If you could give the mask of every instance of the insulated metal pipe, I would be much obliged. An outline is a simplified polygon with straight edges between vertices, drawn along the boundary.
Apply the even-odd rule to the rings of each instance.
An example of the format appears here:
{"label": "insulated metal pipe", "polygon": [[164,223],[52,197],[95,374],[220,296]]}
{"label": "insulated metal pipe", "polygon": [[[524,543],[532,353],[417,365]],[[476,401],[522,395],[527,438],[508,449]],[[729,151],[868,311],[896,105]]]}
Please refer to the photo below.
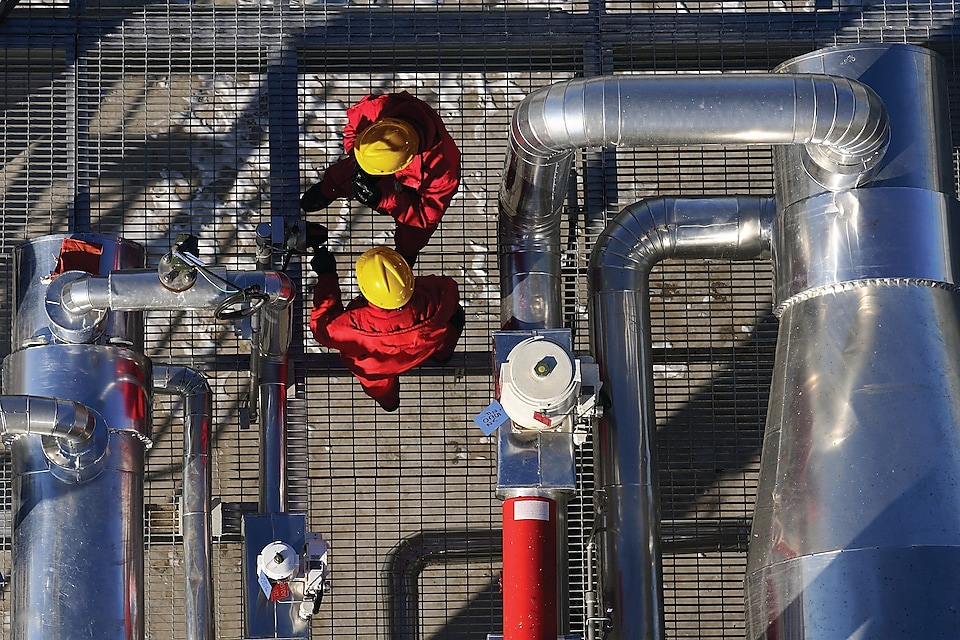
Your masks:
{"label": "insulated metal pipe", "polygon": [[210,640],[215,637],[215,623],[213,609],[211,506],[211,440],[212,392],[206,378],[188,367],[154,365],[153,389],[158,392],[179,395],[183,400],[183,480],[181,514],[180,520],[183,543],[184,567],[184,616],[187,639],[192,640]]}
{"label": "insulated metal pipe", "polygon": [[774,208],[773,200],[754,197],[734,198],[645,200],[625,208],[598,238],[590,258],[591,346],[599,367],[606,407],[595,431],[596,504],[600,545],[601,600],[612,627],[607,637],[654,640],[665,638],[660,543],[660,514],[655,451],[656,424],[650,320],[649,273],[656,264],[666,258],[710,258],[751,261],[768,253]]}
{"label": "insulated metal pipe", "polygon": [[[143,605],[143,471],[145,450],[150,443],[151,369],[149,361],[136,350],[142,330],[141,314],[112,314],[105,319],[104,339],[112,344],[58,344],[53,342],[45,320],[44,299],[50,284],[63,276],[51,277],[64,236],[53,236],[28,242],[16,249],[16,309],[13,351],[3,361],[2,384],[4,394],[42,397],[85,406],[109,434],[106,448],[91,473],[63,474],[43,437],[32,435],[19,436],[10,444],[13,475],[11,637],[16,640],[65,637],[104,640],[141,640],[144,636]],[[105,272],[114,267],[141,267],[145,256],[141,247],[108,237],[86,234],[71,237],[102,245],[98,271]]]}
{"label": "insulated metal pipe", "polygon": [[[791,68],[784,73],[753,75],[607,77],[569,81],[541,89],[527,97],[514,114],[499,201],[499,242],[503,325],[509,328],[557,327],[560,323],[560,217],[574,150],[587,147],[698,144],[774,144],[796,152],[790,166],[799,167],[805,182],[830,192],[862,185],[875,177],[891,137],[885,106],[868,85],[846,75]],[[607,397],[615,400],[613,416],[606,416],[598,430],[598,463],[610,489],[598,495],[606,532],[603,540],[609,549],[602,562],[602,580],[609,605],[615,607],[613,637],[658,637],[662,635],[658,553],[648,525],[657,518],[656,497],[653,491],[650,441],[633,432],[645,421],[653,421],[652,391],[639,373],[625,376],[604,351],[623,352],[625,371],[648,369],[650,353],[633,340],[644,314],[646,292],[629,288],[643,285],[647,268],[641,261],[610,269],[591,269],[594,303],[596,329],[593,338]],[[683,244],[691,257],[719,254],[756,257],[771,240],[760,224],[748,245],[727,245],[723,234],[704,243]],[[648,237],[634,237],[640,250],[679,250],[653,229]],[[634,456],[648,462],[620,461],[602,471],[604,457]],[[633,416],[622,421],[616,406],[627,404],[619,413]],[[603,262],[595,250],[591,264]]]}
{"label": "insulated metal pipe", "polygon": [[292,295],[275,304],[267,304],[258,313],[259,330],[256,342],[251,343],[251,350],[259,353],[255,360],[258,364],[257,378],[258,382],[261,466],[260,471],[260,513],[278,513],[287,511],[288,501],[286,440],[287,422],[288,352],[292,334],[293,312]]}
{"label": "insulated metal pipe", "polygon": [[817,640],[848,638],[960,638],[960,577],[955,569],[960,561],[960,391],[960,260],[944,61],[935,52],[911,46],[873,44],[831,48],[786,62],[781,70],[845,75],[870,85],[888,106],[892,134],[888,155],[871,184],[831,194],[797,170],[796,149],[774,150],[778,214],[773,248],[777,311],[781,323],[762,452],[758,494],[745,578],[747,637]]}
{"label": "insulated metal pipe", "polygon": [[[169,290],[162,285],[155,270],[150,269],[116,271],[104,276],[90,276],[81,278],[64,287],[61,296],[61,304],[71,313],[80,314],[93,310],[109,309],[113,311],[140,310],[212,309],[216,307],[231,295],[234,291],[225,291],[222,283],[210,281],[201,276],[191,288],[177,292]],[[295,294],[292,282],[286,274],[280,272],[230,271],[215,267],[206,267],[210,272],[230,282],[240,289],[257,286],[260,292],[267,296],[267,304],[284,305],[290,302]]]}
{"label": "insulated metal pipe", "polygon": [[[251,361],[258,369],[250,373],[258,382],[256,407],[260,424],[261,448],[260,511],[267,513],[286,511],[286,417],[287,353],[292,333],[292,303],[296,291],[290,278],[282,272],[259,272],[229,271],[207,267],[207,271],[241,289],[256,287],[267,299],[254,322],[258,329],[251,347],[252,353]],[[60,306],[68,313],[67,322],[96,311],[108,309],[112,311],[213,308],[227,301],[235,292],[225,290],[222,284],[200,277],[192,287],[183,291],[171,291],[163,286],[153,269],[114,271],[106,276],[82,276],[64,285],[60,293]]]}
{"label": "insulated metal pipe", "polygon": [[560,327],[560,213],[567,194],[567,182],[574,151],[580,148],[702,144],[755,144],[802,145],[798,163],[830,188],[848,187],[871,177],[884,153],[890,136],[884,105],[870,88],[855,80],[812,73],[670,76],[614,76],[572,80],[551,85],[528,95],[514,112],[503,180],[500,187],[498,240],[501,270],[502,314],[506,328]]}
{"label": "insulated metal pipe", "polygon": [[8,396],[0,396],[0,437],[4,438],[21,435],[41,435],[66,440],[73,446],[82,447],[93,439],[96,419],[90,409],[78,402],[67,400],[34,396]]}

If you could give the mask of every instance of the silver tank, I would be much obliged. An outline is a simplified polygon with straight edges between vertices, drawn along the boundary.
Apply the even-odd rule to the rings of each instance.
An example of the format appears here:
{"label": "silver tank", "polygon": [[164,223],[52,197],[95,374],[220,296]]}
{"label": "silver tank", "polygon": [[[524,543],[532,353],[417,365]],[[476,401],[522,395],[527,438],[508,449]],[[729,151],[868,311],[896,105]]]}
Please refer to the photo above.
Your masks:
{"label": "silver tank", "polygon": [[[50,340],[50,332],[44,301],[51,275],[57,267],[57,258],[64,240],[68,238],[81,241],[100,248],[99,273],[94,275],[108,275],[112,270],[143,268],[146,262],[145,249],[137,243],[108,235],[88,233],[66,235],[52,235],[40,237],[19,245],[14,251],[14,274],[16,285],[16,295],[11,344],[12,350]],[[142,312],[112,312],[107,318],[101,341],[128,346],[139,352],[143,352],[143,327]]]}
{"label": "silver tank", "polygon": [[960,271],[943,61],[932,51],[903,45],[856,45],[820,51],[785,63],[779,72],[822,73],[855,78],[871,87],[887,105],[891,134],[889,150],[873,181],[857,189],[827,192],[804,173],[798,146],[774,149],[777,215],[773,237],[776,308],[781,321],[761,462],[759,487],[745,579],[748,639],[960,638],[960,399],[960,298],[956,288]]}
{"label": "silver tank", "polygon": [[[142,342],[140,313],[111,314],[100,344],[61,344],[46,331],[42,304],[63,236],[53,236],[31,241],[16,252],[17,282],[13,352],[3,361],[3,394],[24,394],[61,398],[80,402],[101,416],[111,432],[102,471],[94,477],[69,481],[53,474],[39,435],[20,436],[11,443],[13,474],[13,546],[11,631],[13,639],[85,638],[101,640],[143,639],[143,474],[145,445],[149,442],[152,380],[149,360],[137,351]],[[103,275],[116,268],[135,268],[143,265],[144,253],[137,245],[103,236],[83,236],[104,246],[99,269]]]}

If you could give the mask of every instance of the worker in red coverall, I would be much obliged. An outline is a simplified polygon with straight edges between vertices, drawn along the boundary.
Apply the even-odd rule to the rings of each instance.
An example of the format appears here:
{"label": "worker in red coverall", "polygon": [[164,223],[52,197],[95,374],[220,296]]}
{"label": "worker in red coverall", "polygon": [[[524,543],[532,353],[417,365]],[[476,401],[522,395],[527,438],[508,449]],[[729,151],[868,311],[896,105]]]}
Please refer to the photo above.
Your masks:
{"label": "worker in red coverall", "polygon": [[452,356],[465,322],[465,313],[459,302],[457,282],[448,276],[427,275],[415,277],[405,260],[392,248],[381,246],[365,252],[356,261],[356,278],[362,294],[343,307],[334,255],[325,246],[316,249],[311,265],[318,275],[310,320],[313,335],[321,345],[339,350],[342,361],[358,380],[365,391],[388,412],[399,409],[399,375],[418,366],[431,357],[443,362]]}
{"label": "worker in red coverall", "polygon": [[461,153],[438,114],[426,103],[405,91],[398,93],[366,96],[348,109],[344,135],[345,157],[327,168],[321,181],[308,189],[299,202],[304,212],[322,210],[337,198],[351,198],[375,210],[391,216],[396,221],[395,248],[411,266],[438,226],[459,186]]}

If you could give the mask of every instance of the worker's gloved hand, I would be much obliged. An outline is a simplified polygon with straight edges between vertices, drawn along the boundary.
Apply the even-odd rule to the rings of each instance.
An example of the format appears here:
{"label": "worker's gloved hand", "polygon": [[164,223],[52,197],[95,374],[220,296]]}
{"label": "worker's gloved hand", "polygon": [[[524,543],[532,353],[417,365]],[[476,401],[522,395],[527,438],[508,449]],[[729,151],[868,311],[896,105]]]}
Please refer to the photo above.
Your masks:
{"label": "worker's gloved hand", "polygon": [[333,200],[324,196],[321,190],[321,183],[318,182],[309,188],[303,195],[300,200],[300,207],[303,211],[310,212],[317,211],[325,208],[331,204]]}
{"label": "worker's gloved hand", "polygon": [[382,196],[382,192],[378,185],[379,177],[370,175],[358,168],[352,184],[355,199],[359,202],[371,208],[376,208],[380,203]]}
{"label": "worker's gloved hand", "polygon": [[305,246],[316,249],[325,244],[328,238],[328,230],[324,225],[308,221],[304,223],[305,229]]}
{"label": "worker's gloved hand", "polygon": [[336,260],[334,254],[325,247],[320,247],[315,250],[314,255],[310,262],[312,270],[319,275],[336,273]]}

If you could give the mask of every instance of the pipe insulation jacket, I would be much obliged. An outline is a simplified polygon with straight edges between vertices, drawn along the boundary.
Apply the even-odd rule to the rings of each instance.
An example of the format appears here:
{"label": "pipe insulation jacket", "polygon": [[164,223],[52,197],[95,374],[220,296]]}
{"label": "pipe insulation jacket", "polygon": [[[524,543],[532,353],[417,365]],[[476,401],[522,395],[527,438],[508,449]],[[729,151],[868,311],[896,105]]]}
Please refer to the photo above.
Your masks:
{"label": "pipe insulation jacket", "polygon": [[[140,310],[173,310],[214,308],[237,291],[227,289],[223,283],[211,281],[203,277],[198,278],[194,286],[184,291],[174,292],[162,286],[155,269],[133,269],[113,272],[106,276],[87,276],[69,284],[62,293],[62,306],[72,314],[81,314],[93,310],[129,311]],[[207,267],[208,271],[233,284],[238,289],[256,286],[262,294],[267,295],[267,305],[287,306],[295,297],[295,288],[289,277],[282,272],[229,271],[216,267]]]}
{"label": "pipe insulation jacket", "polygon": [[837,193],[824,193],[801,172],[796,147],[773,148],[778,214],[773,248],[776,307],[780,324],[774,360],[744,585],[746,638],[794,640],[960,638],[960,575],[960,377],[960,246],[947,89],[948,65],[938,53],[920,47],[863,43],[813,52],[781,64],[783,72],[843,74],[871,86],[886,103],[892,131],[887,158],[869,185]]}
{"label": "pipe insulation jacket", "polygon": [[211,486],[212,391],[205,377],[194,370],[184,367],[155,365],[153,369],[153,387],[156,392],[179,395],[183,400],[183,481],[181,515],[180,519],[183,542],[184,568],[184,618],[187,640],[210,640],[215,639],[213,605],[211,506]]}
{"label": "pipe insulation jacket", "polygon": [[560,213],[566,200],[572,159],[577,149],[593,147],[637,147],[661,145],[756,144],[803,145],[802,165],[830,188],[849,187],[871,178],[885,152],[890,136],[886,107],[871,88],[853,79],[811,73],[674,76],[609,76],[560,82],[530,93],[514,111],[499,201],[498,243],[501,269],[501,315],[507,328],[530,329],[561,326],[560,283]]}
{"label": "pipe insulation jacket", "polygon": [[92,411],[82,403],[63,399],[28,395],[0,395],[0,436],[23,435],[37,435],[54,437],[65,440],[77,445],[85,444],[93,438],[96,422],[96,418]]}
{"label": "pipe insulation jacket", "polygon": [[656,640],[664,637],[659,488],[656,469],[656,423],[648,274],[655,265],[666,258],[712,258],[736,260],[758,259],[768,254],[775,206],[771,199],[742,197],[736,198],[646,200],[626,207],[607,227],[596,242],[590,258],[591,348],[599,364],[606,409],[595,430],[594,443],[601,566],[601,601],[613,627],[606,638],[636,638]]}

